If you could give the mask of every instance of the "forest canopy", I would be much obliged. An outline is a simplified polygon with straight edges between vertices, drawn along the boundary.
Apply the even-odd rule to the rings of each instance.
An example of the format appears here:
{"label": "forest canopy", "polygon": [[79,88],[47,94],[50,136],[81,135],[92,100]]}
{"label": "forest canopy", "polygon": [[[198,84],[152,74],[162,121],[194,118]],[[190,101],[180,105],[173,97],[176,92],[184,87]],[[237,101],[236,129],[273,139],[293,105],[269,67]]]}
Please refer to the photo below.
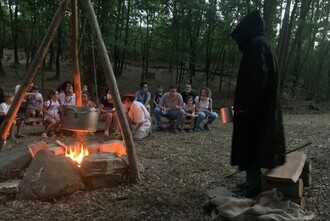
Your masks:
{"label": "forest canopy", "polygon": [[[155,66],[168,69],[173,84],[180,86],[187,82],[194,83],[196,72],[202,72],[207,86],[215,79],[219,79],[218,91],[223,90],[225,78],[230,81],[235,78],[241,55],[233,41],[229,38],[229,34],[240,19],[249,12],[257,9],[261,10],[266,22],[267,35],[273,44],[279,59],[281,78],[281,92],[292,98],[299,97],[307,100],[324,101],[330,101],[330,58],[329,54],[330,2],[325,0],[193,0],[96,0],[92,1],[109,55],[112,62],[115,75],[118,79],[122,75],[125,64],[134,64],[142,67],[141,80],[142,82],[152,67]],[[3,66],[4,56],[4,49],[14,49],[14,60],[16,65],[21,63],[17,52],[24,51],[26,59],[24,65],[28,67],[34,56],[61,1],[57,0],[0,0],[0,75],[7,74]],[[55,64],[56,76],[60,75],[60,59],[70,59],[70,30],[71,18],[69,8],[50,47],[43,66],[51,69]],[[90,59],[95,52],[92,37],[81,1],[78,1],[79,9],[79,54],[83,62],[84,69],[91,68]],[[103,79],[98,79],[101,85]]]}

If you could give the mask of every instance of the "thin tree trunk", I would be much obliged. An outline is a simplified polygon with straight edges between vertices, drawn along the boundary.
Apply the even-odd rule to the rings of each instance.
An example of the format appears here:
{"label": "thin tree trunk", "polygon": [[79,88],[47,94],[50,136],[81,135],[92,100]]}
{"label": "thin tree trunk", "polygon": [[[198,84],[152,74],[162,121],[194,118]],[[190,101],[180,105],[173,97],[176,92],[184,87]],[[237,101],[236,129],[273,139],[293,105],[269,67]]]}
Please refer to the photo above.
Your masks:
{"label": "thin tree trunk", "polygon": [[101,33],[99,26],[96,19],[96,16],[91,3],[90,0],[84,0],[83,3],[89,19],[88,19],[90,24],[90,28],[95,36],[96,36],[96,40],[100,54],[100,58],[102,62],[107,81],[110,86],[110,92],[113,98],[114,104],[116,109],[118,113],[119,124],[122,131],[124,140],[127,148],[127,153],[130,170],[131,177],[133,182],[136,182],[141,179],[139,171],[137,165],[137,157],[132,136],[125,114],[121,101],[119,92],[114,73],[111,64]]}
{"label": "thin tree trunk", "polygon": [[273,26],[274,14],[276,13],[277,1],[275,0],[264,0],[264,9],[263,16],[265,21],[266,27],[266,35],[270,40],[274,33]]}
{"label": "thin tree trunk", "polygon": [[2,61],[4,58],[4,52],[3,54],[4,46],[4,38],[5,28],[4,15],[2,7],[2,2],[0,2],[0,76],[6,76],[6,72],[5,72]]}
{"label": "thin tree trunk", "polygon": [[11,127],[13,123],[19,108],[28,89],[28,87],[32,82],[35,75],[40,65],[48,50],[50,43],[52,40],[60,23],[69,4],[70,0],[64,0],[59,7],[56,13],[40,46],[35,57],[34,57],[33,61],[26,74],[23,83],[16,94],[19,96],[15,96],[14,100],[6,116],[5,121],[1,124],[0,129],[0,136],[1,134],[0,143],[0,152]]}
{"label": "thin tree trunk", "polygon": [[55,62],[56,67],[55,74],[55,79],[59,80],[60,78],[61,69],[60,60],[62,52],[62,26],[60,26],[58,31],[57,38],[57,46]]}
{"label": "thin tree trunk", "polygon": [[123,71],[125,60],[127,48],[128,43],[129,31],[130,12],[131,8],[131,0],[126,0],[128,1],[126,17],[125,35],[124,46],[123,52],[122,52],[120,71],[120,76],[121,76]]}

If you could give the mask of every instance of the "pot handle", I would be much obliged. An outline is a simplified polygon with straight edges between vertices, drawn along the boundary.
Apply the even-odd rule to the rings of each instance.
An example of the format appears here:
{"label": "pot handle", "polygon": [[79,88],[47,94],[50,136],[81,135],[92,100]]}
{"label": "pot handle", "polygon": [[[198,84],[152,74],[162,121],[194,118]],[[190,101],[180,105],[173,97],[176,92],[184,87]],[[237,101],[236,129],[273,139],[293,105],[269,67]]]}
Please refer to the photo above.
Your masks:
{"label": "pot handle", "polygon": [[64,113],[65,117],[67,113],[66,113],[68,108],[69,109],[70,109],[74,111],[75,113],[75,118],[78,118],[78,113],[76,109],[69,106],[66,106],[66,108]]}

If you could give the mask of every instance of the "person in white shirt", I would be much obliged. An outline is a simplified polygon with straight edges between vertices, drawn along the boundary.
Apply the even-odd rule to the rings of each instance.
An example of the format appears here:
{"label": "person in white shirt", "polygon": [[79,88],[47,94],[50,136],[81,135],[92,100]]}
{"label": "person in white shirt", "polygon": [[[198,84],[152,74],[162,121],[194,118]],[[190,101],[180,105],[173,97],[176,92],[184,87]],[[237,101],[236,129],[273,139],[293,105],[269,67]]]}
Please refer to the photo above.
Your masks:
{"label": "person in white shirt", "polygon": [[[6,93],[4,97],[5,101],[4,102],[0,104],[0,125],[5,118],[11,106],[14,99],[14,94],[12,93]],[[17,118],[14,120],[9,133],[10,140],[15,143],[19,142],[18,141],[16,138],[16,137],[20,138],[25,136],[21,134],[22,130],[22,121],[19,119]],[[15,138],[13,131],[13,130],[15,124],[17,129],[16,136]]]}
{"label": "person in white shirt", "polygon": [[132,94],[128,94],[123,96],[122,101],[124,107],[127,113],[128,120],[130,127],[132,131],[133,139],[136,140],[140,140],[146,137],[150,134],[151,130],[151,118],[149,113],[145,106],[140,102],[134,100],[134,95]]}
{"label": "person in white shirt", "polygon": [[197,118],[194,131],[196,132],[200,132],[201,130],[200,125],[203,120],[207,120],[208,121],[204,124],[204,128],[207,132],[211,130],[210,125],[218,116],[216,112],[213,112],[212,105],[212,101],[210,88],[204,87],[200,90],[199,96],[195,97],[196,110]]}
{"label": "person in white shirt", "polygon": [[44,103],[43,107],[44,117],[44,121],[45,131],[42,135],[42,137],[47,137],[51,135],[52,131],[55,132],[59,125],[60,121],[60,117],[59,113],[60,103],[58,99],[58,95],[59,96],[57,91],[50,91],[49,96],[50,99],[45,102]]}
{"label": "person in white shirt", "polygon": [[68,105],[75,106],[76,104],[76,96],[74,92],[73,85],[71,82],[67,81],[65,81],[62,85],[62,91],[59,95],[59,100],[62,106],[63,105]]}

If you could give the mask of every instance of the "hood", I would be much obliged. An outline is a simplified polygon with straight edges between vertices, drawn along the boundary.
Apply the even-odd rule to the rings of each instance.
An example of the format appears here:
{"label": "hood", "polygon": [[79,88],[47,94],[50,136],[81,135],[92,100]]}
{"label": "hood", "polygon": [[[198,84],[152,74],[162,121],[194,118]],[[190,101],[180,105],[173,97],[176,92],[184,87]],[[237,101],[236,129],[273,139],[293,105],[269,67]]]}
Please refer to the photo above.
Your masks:
{"label": "hood", "polygon": [[242,53],[245,49],[248,43],[253,37],[261,35],[264,35],[265,31],[265,22],[261,15],[260,11],[258,10],[257,10],[250,13],[243,18],[235,28],[230,35],[236,42],[239,48]]}

